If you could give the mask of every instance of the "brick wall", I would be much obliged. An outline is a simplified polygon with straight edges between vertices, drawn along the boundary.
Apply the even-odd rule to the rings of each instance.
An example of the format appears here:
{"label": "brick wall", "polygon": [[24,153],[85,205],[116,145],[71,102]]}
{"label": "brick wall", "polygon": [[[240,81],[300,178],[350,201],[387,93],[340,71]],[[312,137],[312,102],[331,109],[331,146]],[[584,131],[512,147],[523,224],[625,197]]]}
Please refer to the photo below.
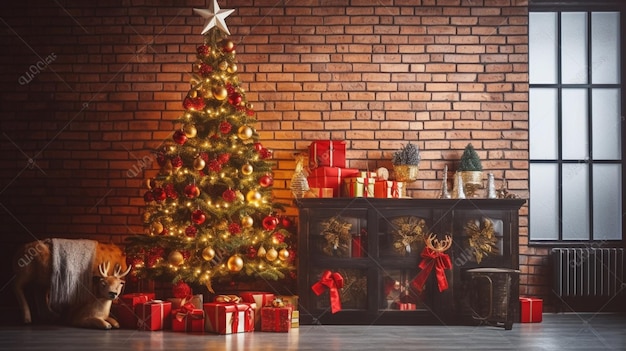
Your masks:
{"label": "brick wall", "polygon": [[[261,0],[221,0],[220,7],[237,9],[226,21],[237,45],[240,78],[259,117],[258,129],[264,145],[272,149],[278,164],[275,174],[276,197],[289,203],[288,185],[294,165],[293,152],[304,150],[313,139],[347,139],[349,167],[368,169],[390,165],[391,152],[409,140],[422,148],[420,179],[410,186],[410,195],[421,198],[436,197],[445,164],[453,171],[465,145],[472,141],[483,161],[483,166],[499,180],[506,177],[510,189],[526,198],[528,186],[528,129],[527,0],[317,0],[295,1]],[[202,18],[192,13],[192,7],[205,7],[204,0],[150,5],[138,0],[115,1],[93,4],[75,0],[60,3],[41,0],[28,0],[5,5],[2,21],[2,45],[0,84],[2,111],[0,143],[4,165],[0,171],[0,201],[4,247],[11,248],[16,243],[49,236],[82,237],[119,242],[127,235],[141,231],[142,181],[157,171],[149,151],[171,136],[173,119],[181,113],[197,45],[201,43]],[[548,294],[545,279],[545,253],[527,247],[526,206],[521,211],[522,294]]]}

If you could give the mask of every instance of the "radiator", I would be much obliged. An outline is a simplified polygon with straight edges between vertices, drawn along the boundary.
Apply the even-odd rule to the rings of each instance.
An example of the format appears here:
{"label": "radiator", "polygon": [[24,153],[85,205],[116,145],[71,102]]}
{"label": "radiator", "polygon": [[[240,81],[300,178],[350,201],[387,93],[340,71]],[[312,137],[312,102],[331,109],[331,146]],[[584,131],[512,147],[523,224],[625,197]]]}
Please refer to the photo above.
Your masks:
{"label": "radiator", "polygon": [[561,297],[612,297],[618,294],[623,294],[626,287],[624,283],[624,256],[622,248],[553,248],[551,253],[554,267],[554,293]]}

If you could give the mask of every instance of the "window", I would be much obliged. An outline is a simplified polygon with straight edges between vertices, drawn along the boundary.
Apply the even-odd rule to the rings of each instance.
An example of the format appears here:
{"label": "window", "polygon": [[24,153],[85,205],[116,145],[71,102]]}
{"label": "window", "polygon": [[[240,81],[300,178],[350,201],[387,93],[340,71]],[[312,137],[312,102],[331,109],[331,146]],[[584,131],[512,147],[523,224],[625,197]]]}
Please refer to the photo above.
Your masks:
{"label": "window", "polygon": [[530,197],[529,204],[530,238],[531,242],[602,241],[622,240],[622,203],[623,199],[622,170],[622,111],[620,11],[585,11],[578,9],[568,12],[555,12],[554,8],[549,12],[529,12],[529,111]]}

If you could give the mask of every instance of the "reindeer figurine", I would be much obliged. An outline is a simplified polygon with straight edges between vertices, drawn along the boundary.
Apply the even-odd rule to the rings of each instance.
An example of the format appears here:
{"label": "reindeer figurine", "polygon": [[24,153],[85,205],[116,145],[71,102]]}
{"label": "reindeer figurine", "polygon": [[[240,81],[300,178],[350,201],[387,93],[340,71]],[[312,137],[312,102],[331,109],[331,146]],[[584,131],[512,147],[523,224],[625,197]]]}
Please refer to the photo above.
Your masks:
{"label": "reindeer figurine", "polygon": [[103,329],[120,328],[119,324],[110,314],[112,303],[121,293],[125,282],[122,278],[130,272],[131,266],[129,265],[125,272],[121,272],[121,266],[116,265],[112,276],[108,275],[110,265],[109,261],[104,261],[98,267],[101,276],[93,293],[89,301],[75,309],[70,315],[70,324],[74,326],[88,328]]}

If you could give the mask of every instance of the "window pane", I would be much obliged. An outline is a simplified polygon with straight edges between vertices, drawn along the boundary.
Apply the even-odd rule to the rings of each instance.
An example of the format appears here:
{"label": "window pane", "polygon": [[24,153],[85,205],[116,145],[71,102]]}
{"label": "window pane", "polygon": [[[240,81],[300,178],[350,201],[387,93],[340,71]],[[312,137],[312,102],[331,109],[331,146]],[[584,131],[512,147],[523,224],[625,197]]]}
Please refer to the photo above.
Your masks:
{"label": "window pane", "polygon": [[562,83],[569,84],[583,84],[587,83],[587,13],[581,12],[572,12],[568,13],[562,13],[561,18],[561,63]]}
{"label": "window pane", "polygon": [[591,66],[592,70],[592,82],[596,84],[615,84],[620,83],[620,52],[619,48],[620,38],[620,21],[618,12],[594,12],[591,16],[591,44],[592,62]]}
{"label": "window pane", "polygon": [[587,104],[587,89],[562,89],[562,151],[563,159],[568,160],[584,160],[588,159],[588,133]]}
{"label": "window pane", "polygon": [[557,240],[559,232],[558,199],[558,173],[556,164],[530,164],[530,194],[529,205],[530,227],[530,236],[531,240]]}
{"label": "window pane", "polygon": [[592,92],[592,133],[593,160],[617,160],[621,159],[621,124],[620,89],[594,89]]}
{"label": "window pane", "polygon": [[621,164],[594,164],[593,169],[593,228],[595,240],[618,240],[622,238],[622,229],[621,225],[622,219],[621,196],[622,192],[621,171]]}
{"label": "window pane", "polygon": [[557,132],[558,128],[557,119],[557,90],[550,88],[531,88],[529,92],[529,150],[531,159],[557,159],[558,155],[558,136]]}
{"label": "window pane", "polygon": [[529,80],[531,84],[548,83],[557,83],[557,14],[553,12],[547,12],[543,13],[529,13]]}
{"label": "window pane", "polygon": [[588,164],[564,164],[562,170],[562,231],[564,240],[587,240],[590,238],[589,231],[589,201]]}

